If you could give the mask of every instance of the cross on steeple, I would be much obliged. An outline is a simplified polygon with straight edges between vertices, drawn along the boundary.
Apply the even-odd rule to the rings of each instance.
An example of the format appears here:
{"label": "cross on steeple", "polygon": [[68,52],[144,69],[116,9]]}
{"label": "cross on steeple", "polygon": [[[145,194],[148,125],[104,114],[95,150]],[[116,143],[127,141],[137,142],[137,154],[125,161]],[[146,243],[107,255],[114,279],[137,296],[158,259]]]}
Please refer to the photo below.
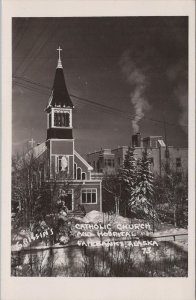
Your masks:
{"label": "cross on steeple", "polygon": [[62,49],[60,47],[59,45],[59,48],[56,50],[59,51],[59,61],[61,59],[60,56],[60,51],[62,51]]}
{"label": "cross on steeple", "polygon": [[62,51],[62,47],[61,49],[59,45],[59,48],[55,49],[59,52],[58,65],[57,63],[57,68],[62,68],[62,64],[61,60],[60,51]]}

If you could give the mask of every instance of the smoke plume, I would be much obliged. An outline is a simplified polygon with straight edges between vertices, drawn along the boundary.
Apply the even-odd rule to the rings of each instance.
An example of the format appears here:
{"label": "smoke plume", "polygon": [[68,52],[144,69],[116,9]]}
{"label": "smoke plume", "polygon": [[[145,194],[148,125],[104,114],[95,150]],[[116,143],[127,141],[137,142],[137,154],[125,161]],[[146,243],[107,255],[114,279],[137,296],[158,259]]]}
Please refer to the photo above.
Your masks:
{"label": "smoke plume", "polygon": [[135,62],[131,59],[130,54],[129,52],[125,52],[122,56],[120,61],[120,65],[123,73],[125,76],[127,81],[130,85],[131,90],[130,96],[131,102],[134,108],[134,118],[132,121],[132,125],[134,133],[140,132],[139,131],[139,122],[144,116],[145,111],[149,110],[151,107],[147,100],[145,96],[145,91],[147,84],[146,76],[145,76],[144,72],[141,67],[138,67]]}

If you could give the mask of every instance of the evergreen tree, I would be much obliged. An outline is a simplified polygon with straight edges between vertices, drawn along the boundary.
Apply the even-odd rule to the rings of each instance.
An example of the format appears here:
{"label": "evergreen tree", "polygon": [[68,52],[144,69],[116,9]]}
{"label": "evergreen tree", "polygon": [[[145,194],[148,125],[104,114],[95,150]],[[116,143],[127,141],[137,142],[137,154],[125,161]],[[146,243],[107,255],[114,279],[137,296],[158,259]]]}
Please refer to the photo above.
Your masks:
{"label": "evergreen tree", "polygon": [[134,211],[141,214],[142,215],[146,215],[154,219],[155,215],[155,213],[153,207],[153,196],[154,192],[153,185],[153,175],[150,168],[150,161],[147,155],[147,151],[144,151],[143,154],[142,159],[138,159],[137,162],[137,177],[135,181],[135,185],[133,190],[132,191],[131,196],[129,202],[129,207]]}
{"label": "evergreen tree", "polygon": [[[120,178],[122,185],[123,196],[125,201],[124,202],[125,211],[127,211],[129,202],[131,201],[131,196],[135,188],[137,180],[137,160],[134,156],[134,148],[129,147],[127,153],[126,153],[124,162],[123,166],[120,170]],[[130,211],[130,207],[129,205],[129,209]]]}

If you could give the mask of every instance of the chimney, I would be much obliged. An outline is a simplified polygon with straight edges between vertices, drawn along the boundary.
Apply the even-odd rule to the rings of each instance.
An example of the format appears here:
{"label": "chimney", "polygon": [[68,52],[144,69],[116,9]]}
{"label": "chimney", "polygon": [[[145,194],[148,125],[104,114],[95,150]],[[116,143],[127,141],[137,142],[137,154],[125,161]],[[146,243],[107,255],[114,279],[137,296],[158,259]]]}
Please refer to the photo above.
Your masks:
{"label": "chimney", "polygon": [[132,135],[132,147],[135,147],[133,148],[137,147],[141,147],[141,133],[137,132],[139,133]]}

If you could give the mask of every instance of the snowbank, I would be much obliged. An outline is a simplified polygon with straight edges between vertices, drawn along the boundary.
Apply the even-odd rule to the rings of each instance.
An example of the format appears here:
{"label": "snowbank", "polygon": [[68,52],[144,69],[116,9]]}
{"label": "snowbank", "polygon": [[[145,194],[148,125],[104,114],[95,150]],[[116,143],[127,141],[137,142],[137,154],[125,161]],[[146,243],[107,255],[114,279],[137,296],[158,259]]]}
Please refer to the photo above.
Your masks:
{"label": "snowbank", "polygon": [[120,216],[121,215],[114,215],[116,214],[111,215],[97,211],[93,210],[85,215],[85,217],[81,220],[85,223],[105,223],[103,224],[109,223],[113,226],[115,227],[118,224],[135,224],[147,223],[148,221],[140,219],[132,219]]}
{"label": "snowbank", "polygon": [[82,220],[83,222],[88,223],[97,223],[102,222],[100,223],[104,222],[104,216],[106,220],[106,214],[103,213],[98,211],[93,210],[93,211],[90,212],[85,215],[85,216]]}

